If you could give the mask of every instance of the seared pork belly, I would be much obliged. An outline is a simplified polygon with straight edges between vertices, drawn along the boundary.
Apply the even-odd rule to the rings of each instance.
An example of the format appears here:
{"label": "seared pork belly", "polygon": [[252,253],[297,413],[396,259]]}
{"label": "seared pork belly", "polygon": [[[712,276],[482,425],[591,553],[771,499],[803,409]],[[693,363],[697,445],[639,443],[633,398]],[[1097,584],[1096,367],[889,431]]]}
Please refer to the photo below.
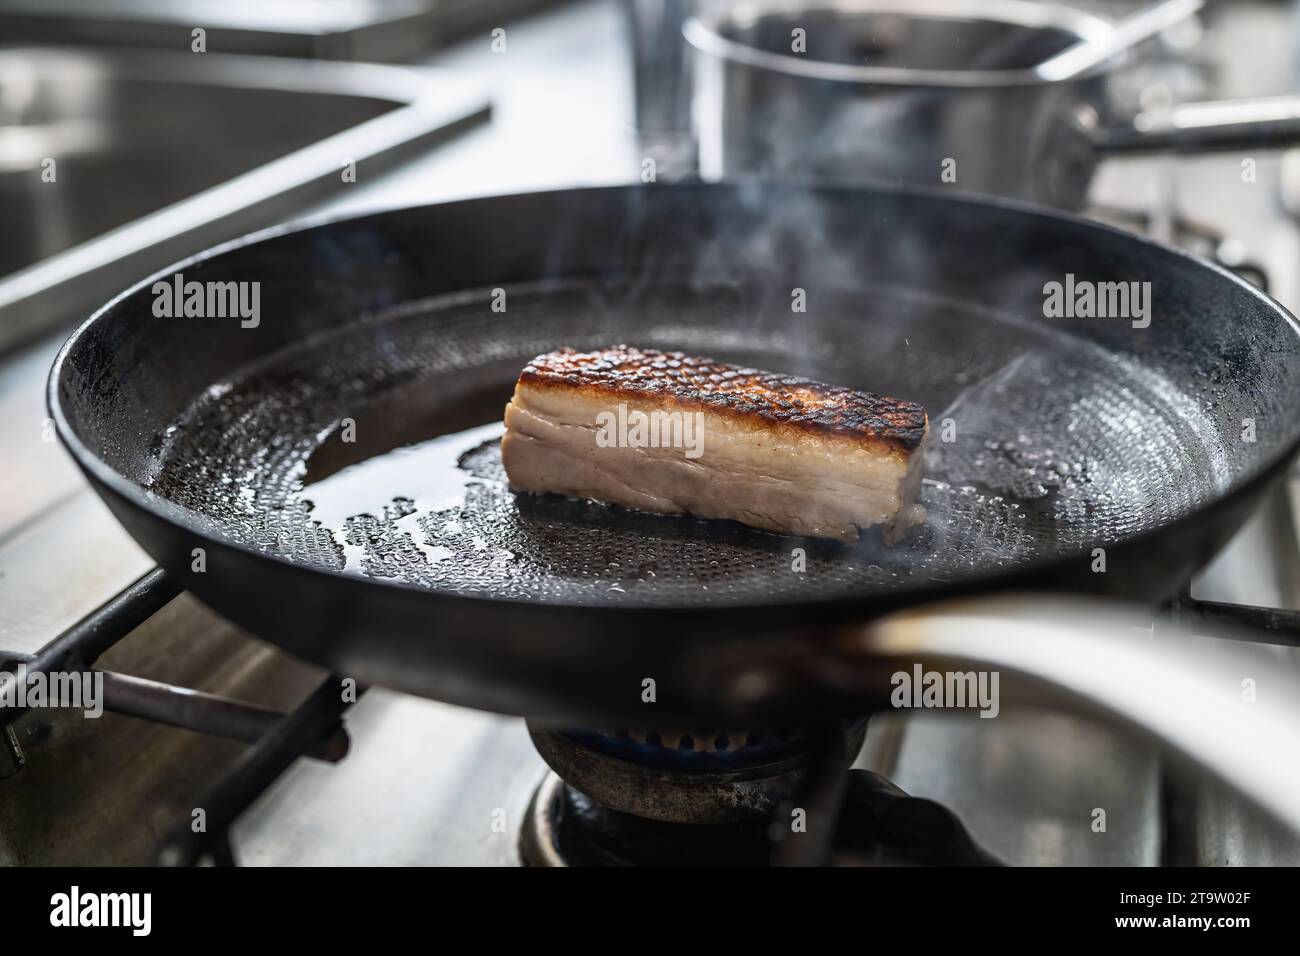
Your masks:
{"label": "seared pork belly", "polygon": [[729,519],[774,532],[857,541],[860,530],[880,524],[886,543],[894,542],[925,517],[914,501],[920,485],[928,419],[918,404],[774,373],[730,366],[706,358],[619,346],[590,353],[564,349],[537,357],[523,370],[506,410],[502,457],[511,487],[517,491],[554,493],[609,502],[652,512]]}

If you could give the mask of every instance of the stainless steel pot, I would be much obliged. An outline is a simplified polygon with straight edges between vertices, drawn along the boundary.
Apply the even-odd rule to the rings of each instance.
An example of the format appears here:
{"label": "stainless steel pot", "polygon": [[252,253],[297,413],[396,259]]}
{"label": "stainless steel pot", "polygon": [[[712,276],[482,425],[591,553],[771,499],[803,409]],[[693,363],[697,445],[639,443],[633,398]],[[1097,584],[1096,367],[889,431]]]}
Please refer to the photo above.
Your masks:
{"label": "stainless steel pot", "polygon": [[[702,177],[709,180],[740,174],[790,175],[840,181],[875,180],[920,184],[955,183],[957,188],[1072,208],[1082,206],[1097,162],[1106,151],[1233,148],[1291,142],[1300,137],[1300,100],[1288,97],[1266,101],[1184,105],[1171,111],[1135,117],[1118,106],[1110,94],[1118,74],[1138,60],[1134,50],[1151,31],[1132,31],[1063,5],[1020,0],[822,0],[816,4],[780,2],[747,3],[690,19],[683,30],[692,51],[692,117]],[[1187,15],[1198,5],[1166,1],[1144,16]]]}

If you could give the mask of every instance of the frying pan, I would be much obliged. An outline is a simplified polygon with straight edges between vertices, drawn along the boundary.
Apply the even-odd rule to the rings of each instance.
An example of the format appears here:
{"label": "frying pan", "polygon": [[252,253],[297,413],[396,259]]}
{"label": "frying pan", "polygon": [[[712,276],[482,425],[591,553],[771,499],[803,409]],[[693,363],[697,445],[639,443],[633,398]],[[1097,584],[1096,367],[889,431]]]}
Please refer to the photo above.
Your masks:
{"label": "frying pan", "polygon": [[[589,726],[823,720],[862,706],[824,677],[838,635],[893,609],[976,591],[1042,588],[1153,601],[1173,591],[1227,540],[1300,443],[1300,328],[1278,304],[1230,273],[1172,248],[1070,215],[939,191],[881,188],[838,189],[741,182],[596,188],[496,197],[391,211],[260,234],[183,262],[117,297],[75,332],[56,359],[47,396],[60,438],[127,530],[185,589],[257,635],[346,676],[468,706]],[[677,349],[923,402],[935,432],[921,497],[929,517],[906,541],[889,549],[871,532],[856,547],[768,534],[731,523],[659,516],[549,496],[515,496],[504,486],[497,445],[501,412],[521,365],[543,350],[622,343]],[[157,317],[155,283],[179,274],[188,282],[260,282],[260,319]],[[1150,283],[1150,317],[1046,317],[1045,285],[1069,281]]]}

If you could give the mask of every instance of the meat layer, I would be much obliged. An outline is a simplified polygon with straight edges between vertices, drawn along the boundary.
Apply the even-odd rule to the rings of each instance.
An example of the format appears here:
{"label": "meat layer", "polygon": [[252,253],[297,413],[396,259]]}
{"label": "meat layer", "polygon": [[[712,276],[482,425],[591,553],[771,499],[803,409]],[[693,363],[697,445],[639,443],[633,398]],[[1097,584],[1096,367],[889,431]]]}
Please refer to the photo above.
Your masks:
{"label": "meat layer", "polygon": [[583,354],[568,348],[538,357],[522,371],[506,413],[502,456],[512,489],[597,499],[653,512],[733,519],[764,530],[854,541],[860,529],[882,524],[886,541],[895,540],[924,517],[914,500],[920,485],[928,420],[920,405],[789,376],[726,365],[703,358],[621,346]]}

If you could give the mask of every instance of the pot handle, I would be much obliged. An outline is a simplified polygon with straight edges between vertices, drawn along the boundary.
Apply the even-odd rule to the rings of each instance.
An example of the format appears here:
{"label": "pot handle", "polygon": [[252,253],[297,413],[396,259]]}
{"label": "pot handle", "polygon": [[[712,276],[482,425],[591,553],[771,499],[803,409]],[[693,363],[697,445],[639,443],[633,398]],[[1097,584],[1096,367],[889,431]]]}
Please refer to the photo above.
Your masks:
{"label": "pot handle", "polygon": [[819,669],[818,680],[827,691],[867,700],[887,710],[895,673],[913,674],[917,663],[930,672],[997,672],[999,707],[1026,705],[1065,709],[1138,730],[1205,767],[1293,832],[1300,834],[1300,674],[1278,658],[1279,648],[1234,640],[1199,640],[1179,625],[1158,617],[1153,628],[1150,612],[1104,602],[1062,597],[995,596],[957,601],[887,616],[871,625],[843,633],[840,655]]}
{"label": "pot handle", "polygon": [[1279,148],[1300,144],[1300,96],[1283,96],[1191,103],[1138,113],[1131,122],[1111,126],[1100,126],[1094,117],[1080,119],[1094,147],[1102,153],[1179,152],[1207,152],[1248,148]]}

